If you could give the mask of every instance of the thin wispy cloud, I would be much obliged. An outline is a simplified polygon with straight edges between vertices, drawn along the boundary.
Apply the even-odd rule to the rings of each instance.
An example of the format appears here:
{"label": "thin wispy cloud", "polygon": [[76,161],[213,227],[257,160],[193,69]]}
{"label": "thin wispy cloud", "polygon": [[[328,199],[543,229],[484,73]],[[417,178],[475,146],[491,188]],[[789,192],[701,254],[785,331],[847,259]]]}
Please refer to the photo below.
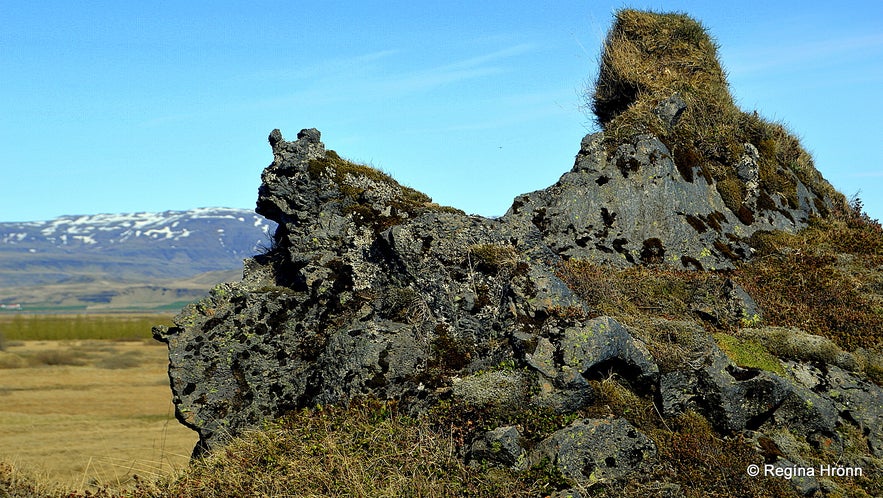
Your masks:
{"label": "thin wispy cloud", "polygon": [[732,75],[739,75],[779,68],[801,67],[805,68],[817,64],[827,63],[845,57],[871,58],[874,54],[883,57],[883,34],[872,34],[858,36],[814,41],[797,45],[781,46],[761,50],[756,47],[752,47],[730,53],[729,57],[728,72]]}
{"label": "thin wispy cloud", "polygon": [[270,89],[264,96],[236,103],[235,107],[240,110],[270,109],[274,108],[321,109],[328,110],[359,103],[356,108],[364,108],[366,101],[394,101],[398,98],[432,91],[445,86],[494,76],[516,69],[515,59],[536,50],[536,44],[522,43],[487,52],[427,66],[424,56],[417,57],[414,51],[403,49],[390,49],[351,56],[327,59],[309,66],[254,72],[241,77],[239,81],[250,84],[261,82],[263,88]]}
{"label": "thin wispy cloud", "polygon": [[417,71],[385,76],[370,83],[370,92],[381,95],[389,95],[427,91],[442,86],[482,77],[498,74],[506,70],[500,66],[486,66],[484,67],[466,67],[462,68],[450,67],[440,67]]}
{"label": "thin wispy cloud", "polygon": [[521,43],[517,45],[499,50],[489,53],[469,58],[442,66],[438,69],[447,69],[466,68],[485,65],[484,64],[521,55],[530,52],[536,48],[534,44]]}
{"label": "thin wispy cloud", "polygon": [[478,78],[502,73],[511,69],[503,61],[528,53],[536,48],[531,44],[519,44],[510,47],[448,63],[424,69],[416,69],[394,74],[387,74],[374,81],[375,90],[383,92],[408,93],[419,91],[426,91],[441,86]]}
{"label": "thin wispy cloud", "polygon": [[[356,98],[394,98],[395,96],[429,91],[443,86],[503,73],[512,69],[510,60],[534,50],[535,46],[531,44],[518,44],[499,50],[428,67],[421,68],[418,62],[423,62],[404,50],[387,50],[352,57],[329,60],[311,67],[288,71],[261,73],[261,78],[279,78],[298,79],[304,81],[304,86],[297,92],[302,96],[309,93],[313,102]],[[358,77],[353,77],[353,73],[358,73]]]}
{"label": "thin wispy cloud", "polygon": [[255,72],[239,77],[241,81],[283,84],[289,82],[296,93],[252,102],[262,106],[268,103],[303,102],[308,101],[313,104],[321,102],[330,103],[355,98],[390,98],[400,95],[428,91],[443,86],[502,73],[511,70],[512,66],[507,61],[535,50],[535,44],[521,43],[490,52],[428,67],[420,67],[423,60],[410,51],[402,49],[390,49],[346,57],[331,58],[306,67],[293,64],[290,68]]}

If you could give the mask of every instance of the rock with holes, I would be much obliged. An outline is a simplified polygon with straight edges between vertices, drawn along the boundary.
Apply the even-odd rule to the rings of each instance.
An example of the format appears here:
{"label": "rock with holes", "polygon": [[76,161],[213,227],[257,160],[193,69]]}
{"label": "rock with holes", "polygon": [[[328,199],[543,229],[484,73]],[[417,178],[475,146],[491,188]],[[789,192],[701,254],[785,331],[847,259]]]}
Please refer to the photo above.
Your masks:
{"label": "rock with holes", "polygon": [[530,454],[530,460],[534,465],[546,459],[552,464],[566,477],[584,486],[590,485],[600,482],[626,478],[656,455],[656,448],[652,440],[622,418],[608,418],[604,419],[581,419],[555,433],[540,443]]}
{"label": "rock with holes", "polygon": [[[620,267],[639,264],[662,264],[681,268],[704,269],[733,268],[733,263],[751,257],[747,239],[757,230],[795,230],[806,226],[809,216],[816,213],[814,195],[803,187],[799,205],[792,208],[773,200],[766,202],[773,207],[759,215],[733,212],[727,208],[716,184],[695,165],[676,164],[671,152],[660,140],[651,135],[637,135],[611,151],[605,150],[603,133],[597,133],[584,138],[573,168],[551,187],[517,197],[502,220],[517,224],[531,224],[539,230],[545,243],[553,252],[568,258],[583,258]],[[749,194],[755,203],[758,196],[756,149],[746,146],[746,154],[740,170],[746,178]]]}
{"label": "rock with holes", "polygon": [[578,326],[566,328],[560,346],[563,364],[588,377],[599,377],[610,371],[620,372],[628,379],[636,384],[635,388],[649,388],[655,385],[659,374],[659,370],[650,353],[642,341],[632,336],[625,327],[611,317],[598,317]]}
{"label": "rock with holes", "polygon": [[[320,404],[345,404],[356,395],[398,400],[409,410],[419,411],[452,394],[464,403],[480,404],[512,399],[514,404],[528,400],[541,374],[500,373],[497,366],[522,361],[508,339],[514,329],[534,329],[554,314],[585,314],[583,302],[554,274],[558,256],[544,245],[537,227],[474,216],[432,203],[426,195],[404,186],[377,170],[344,160],[324,146],[316,129],[301,130],[296,141],[286,141],[277,129],[269,137],[275,160],[264,170],[257,204],[258,212],[279,223],[271,250],[246,262],[242,282],[219,286],[206,298],[185,308],[175,319],[175,327],[156,327],[154,337],[169,344],[169,372],[178,420],[200,433],[198,453],[210,450],[249,427],[293,409]],[[552,394],[558,406],[583,406],[591,394],[584,378],[555,383]]]}
{"label": "rock with holes", "polygon": [[[880,403],[879,391],[833,369],[815,377],[815,387],[796,387],[794,381],[768,372],[738,368],[716,348],[678,368],[668,365],[664,375],[641,337],[654,337],[649,331],[630,330],[606,315],[590,318],[593,310],[556,274],[564,258],[583,257],[620,266],[638,264],[702,267],[723,266],[728,257],[718,242],[726,239],[734,252],[742,239],[729,237],[739,222],[721,209],[718,193],[699,177],[686,182],[662,143],[646,134],[607,152],[599,136],[584,138],[575,168],[551,188],[520,197],[505,217],[493,220],[441,206],[377,170],[350,162],[324,147],[317,129],[301,130],[296,141],[286,141],[277,130],[270,137],[274,160],[263,172],[257,211],[279,224],[270,250],[245,262],[242,282],[219,285],[207,297],[184,308],[171,327],[156,327],[154,337],[168,344],[170,381],[178,420],[200,433],[197,454],[212,450],[251,427],[295,409],[323,404],[346,404],[357,396],[396,400],[406,412],[420,414],[444,401],[478,412],[515,413],[525,409],[570,416],[598,400],[591,380],[613,374],[644,397],[659,394],[662,414],[669,416],[693,409],[703,413],[724,433],[789,425],[811,433],[826,434],[835,422],[859,426],[876,452],[880,451],[879,411],[861,407]],[[620,421],[586,421],[545,442],[544,449],[575,476],[612,475],[636,462],[627,448],[646,448],[645,441]],[[728,282],[695,296],[690,309],[708,322],[727,326],[758,321],[760,310],[744,290]],[[601,446],[604,458],[590,458],[562,438],[576,435]],[[585,464],[578,473],[571,465],[582,457]],[[842,384],[838,397],[824,389]],[[626,454],[613,449],[613,443],[623,443]]]}
{"label": "rock with holes", "polygon": [[473,443],[470,450],[470,460],[480,464],[489,463],[520,470],[524,470],[527,465],[527,452],[522,446],[522,438],[517,426],[503,426],[486,432]]}
{"label": "rock with holes", "polygon": [[729,358],[715,346],[710,353],[708,362],[696,369],[667,372],[660,377],[659,387],[663,414],[670,416],[689,410],[695,410],[707,416],[718,431],[731,432],[757,428],[769,420],[780,406],[794,391],[793,386],[784,379],[770,372],[736,367]]}
{"label": "rock with holes", "polygon": [[[794,449],[810,445],[824,454],[837,442],[853,444],[843,459],[874,461],[881,451],[881,390],[858,377],[876,371],[868,355],[831,349],[822,341],[777,341],[773,330],[768,352],[801,362],[782,375],[735,364],[760,364],[780,372],[778,360],[752,363],[738,350],[730,360],[701,325],[726,331],[761,325],[761,309],[745,290],[718,274],[691,274],[679,288],[675,270],[729,269],[752,257],[748,240],[756,231],[803,229],[811,216],[845,207],[796,144],[752,116],[731,114],[721,124],[688,87],[670,82],[647,102],[645,87],[622,80],[635,73],[614,74],[605,54],[594,108],[606,132],[584,136],[572,167],[551,187],[519,196],[502,218],[490,219],[443,206],[375,169],[348,161],[323,144],[318,129],[304,129],[290,142],[276,129],[269,136],[274,161],[263,171],[256,211],[278,223],[271,249],[245,262],[242,282],[217,286],[208,297],[183,309],[172,327],[156,327],[155,337],[168,344],[170,380],[178,419],[199,433],[198,453],[217,449],[228,438],[292,410],[324,404],[344,405],[359,397],[393,401],[400,412],[419,417],[443,410],[462,425],[451,429],[463,456],[518,469],[551,463],[577,489],[631,478],[645,467],[651,477],[629,483],[669,496],[684,495],[681,484],[659,482],[672,467],[670,450],[656,463],[654,443],[627,420],[655,432],[668,424],[683,434],[684,424],[655,419],[653,411],[669,418],[693,410],[707,417],[722,439],[756,431],[759,457],[797,462],[793,450],[779,451],[769,434],[794,434]],[[592,298],[609,290],[618,294],[620,276],[636,277],[634,300],[613,311],[629,328],[605,314],[608,304]],[[566,260],[592,262],[593,276],[581,281]],[[598,387],[597,379],[609,377],[631,393],[623,397]],[[656,77],[696,66],[680,63],[638,73]],[[753,127],[744,137],[723,137],[734,123]],[[615,115],[644,110],[644,123],[619,121]],[[640,264],[655,269],[620,272],[608,287],[607,272]],[[617,43],[644,30],[617,30],[609,43]],[[648,17],[667,29],[684,19]],[[663,323],[656,309],[686,323]],[[640,50],[636,57],[672,51]],[[583,418],[604,413],[612,418]]]}

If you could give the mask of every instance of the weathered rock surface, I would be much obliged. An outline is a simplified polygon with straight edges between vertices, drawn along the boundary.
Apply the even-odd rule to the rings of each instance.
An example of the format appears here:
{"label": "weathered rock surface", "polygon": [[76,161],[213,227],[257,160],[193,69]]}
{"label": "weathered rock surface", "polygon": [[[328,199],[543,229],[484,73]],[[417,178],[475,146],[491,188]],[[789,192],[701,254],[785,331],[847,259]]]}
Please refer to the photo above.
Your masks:
{"label": "weathered rock surface", "polygon": [[[349,163],[324,147],[317,130],[302,130],[295,142],[285,141],[277,129],[270,136],[275,161],[264,171],[257,212],[279,223],[271,251],[246,261],[242,282],[217,286],[205,300],[186,306],[170,328],[156,327],[155,337],[169,345],[169,374],[178,420],[200,434],[195,454],[211,451],[248,428],[297,408],[325,404],[345,404],[358,395],[394,400],[416,414],[447,400],[483,409],[539,409],[574,415],[597,399],[590,381],[616,375],[635,392],[656,400],[659,411],[669,418],[691,410],[704,414],[720,432],[771,431],[787,427],[829,438],[844,423],[859,428],[876,456],[881,452],[883,391],[832,364],[820,370],[794,361],[787,376],[737,367],[713,342],[702,346],[689,362],[662,370],[642,338],[648,334],[593,312],[555,273],[562,258],[588,258],[618,266],[643,263],[695,268],[727,267],[732,260],[718,247],[723,240],[739,256],[749,256],[736,234],[752,231],[728,212],[706,180],[684,181],[664,147],[650,136],[640,136],[608,157],[594,135],[585,139],[574,169],[549,189],[519,197],[503,219],[488,219],[439,206],[423,195],[370,168]],[[546,458],[577,484],[621,479],[655,457],[654,443],[624,419],[584,418],[540,441],[524,442],[517,426],[505,426],[482,434],[468,446],[471,459],[519,469]],[[733,326],[758,320],[762,311],[744,290],[728,280],[712,302],[696,301],[694,312],[705,321]],[[773,218],[757,226],[797,228],[790,220]],[[795,221],[810,214],[794,212]]]}
{"label": "weathered rock surface", "polygon": [[[697,168],[686,170],[676,165],[668,148],[653,135],[638,135],[609,154],[605,149],[603,132],[583,138],[575,166],[552,187],[517,197],[503,219],[510,222],[534,224],[540,232],[546,245],[561,257],[586,259],[619,267],[636,264],[658,264],[699,269],[731,268],[734,262],[751,257],[746,240],[757,230],[795,230],[805,227],[810,215],[817,214],[813,195],[806,188],[798,189],[800,200],[798,208],[790,208],[784,198],[770,199],[776,208],[764,211],[748,225],[727,208],[714,183]],[[744,160],[739,163],[739,174],[745,176],[750,198],[756,204],[758,189],[756,149],[748,143]]]}
{"label": "weathered rock surface", "polygon": [[566,476],[581,485],[588,486],[598,482],[613,480],[624,477],[639,468],[642,463],[651,459],[656,453],[656,447],[651,440],[622,418],[613,419],[591,419],[579,420],[567,427],[556,432],[552,436],[540,443],[530,457],[535,461],[547,459]]}
{"label": "weathered rock surface", "polygon": [[522,446],[521,435],[516,426],[504,426],[487,432],[472,444],[470,455],[470,459],[477,462],[493,462],[504,466],[522,470],[527,469],[527,452]]}
{"label": "weathered rock surface", "polygon": [[[458,437],[460,456],[480,468],[489,465],[553,477],[551,496],[613,495],[616,488],[673,497],[690,494],[696,472],[713,473],[723,486],[708,494],[740,493],[746,465],[756,462],[787,468],[816,465],[822,457],[879,474],[883,455],[883,389],[871,382],[883,369],[874,345],[844,352],[831,341],[796,330],[763,326],[770,295],[756,301],[736,281],[755,289],[765,284],[741,279],[756,246],[765,256],[785,234],[808,226],[810,218],[849,210],[848,202],[814,168],[811,156],[785,128],[735,107],[712,38],[689,16],[620,10],[604,46],[592,107],[604,131],[583,137],[573,165],[553,186],[517,197],[505,215],[493,220],[435,204],[429,197],[369,167],[346,161],[323,144],[318,129],[304,129],[290,142],[276,129],[268,136],[274,160],[262,173],[256,212],[278,223],[271,249],[245,262],[242,282],[217,286],[208,297],[183,309],[172,327],[155,327],[154,337],[168,344],[170,381],[178,420],[199,433],[196,455],[218,449],[231,437],[289,411],[321,404],[346,405],[359,397],[394,401],[400,412],[443,420]],[[855,483],[813,477],[792,482],[797,494],[848,495]],[[870,478],[860,483],[876,495],[881,486]],[[634,297],[627,289],[630,277],[636,279]],[[681,469],[689,461],[702,469]]]}
{"label": "weathered rock surface", "polygon": [[582,326],[566,328],[559,347],[564,365],[587,377],[611,370],[626,372],[626,377],[637,380],[639,386],[654,385],[658,377],[659,370],[652,357],[643,342],[635,338],[619,323],[608,317],[601,317],[589,321]]}

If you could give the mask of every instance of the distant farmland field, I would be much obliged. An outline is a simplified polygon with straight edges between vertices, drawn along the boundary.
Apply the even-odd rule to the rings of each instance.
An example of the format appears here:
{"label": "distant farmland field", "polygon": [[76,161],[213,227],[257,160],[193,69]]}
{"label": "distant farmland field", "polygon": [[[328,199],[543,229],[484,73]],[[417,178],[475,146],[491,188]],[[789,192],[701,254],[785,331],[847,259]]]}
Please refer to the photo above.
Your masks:
{"label": "distant farmland field", "polygon": [[0,314],[0,336],[8,341],[49,340],[141,340],[151,339],[151,327],[155,325],[171,325],[171,314],[123,314],[37,315],[18,313]]}
{"label": "distant farmland field", "polygon": [[62,316],[0,315],[0,331],[5,337],[0,345],[0,461],[11,463],[18,470],[37,479],[50,490],[55,482],[68,488],[93,489],[98,485],[125,486],[136,475],[151,477],[171,472],[186,466],[197,436],[175,420],[167,372],[168,360],[166,346],[151,339],[150,326],[171,321],[169,315],[96,315]]}

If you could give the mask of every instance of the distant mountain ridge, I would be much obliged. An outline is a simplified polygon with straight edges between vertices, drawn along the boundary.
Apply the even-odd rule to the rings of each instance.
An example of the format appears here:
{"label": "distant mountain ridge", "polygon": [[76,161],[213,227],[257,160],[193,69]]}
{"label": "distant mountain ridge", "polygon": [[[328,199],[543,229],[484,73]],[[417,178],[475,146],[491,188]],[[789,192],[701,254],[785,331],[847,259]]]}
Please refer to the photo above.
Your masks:
{"label": "distant mountain ridge", "polygon": [[[145,298],[144,285],[167,297],[158,301],[168,301],[176,296],[186,300],[210,287],[212,281],[229,279],[229,272],[241,267],[242,260],[262,251],[269,242],[276,224],[249,210],[228,208],[199,208],[185,211],[176,211],[62,216],[49,221],[15,222],[0,223],[0,303],[40,303],[50,306],[83,303],[87,306],[108,305],[122,294],[132,294],[133,285],[141,289],[137,294]],[[221,271],[213,277],[199,275]],[[156,304],[155,296],[147,300]]]}

